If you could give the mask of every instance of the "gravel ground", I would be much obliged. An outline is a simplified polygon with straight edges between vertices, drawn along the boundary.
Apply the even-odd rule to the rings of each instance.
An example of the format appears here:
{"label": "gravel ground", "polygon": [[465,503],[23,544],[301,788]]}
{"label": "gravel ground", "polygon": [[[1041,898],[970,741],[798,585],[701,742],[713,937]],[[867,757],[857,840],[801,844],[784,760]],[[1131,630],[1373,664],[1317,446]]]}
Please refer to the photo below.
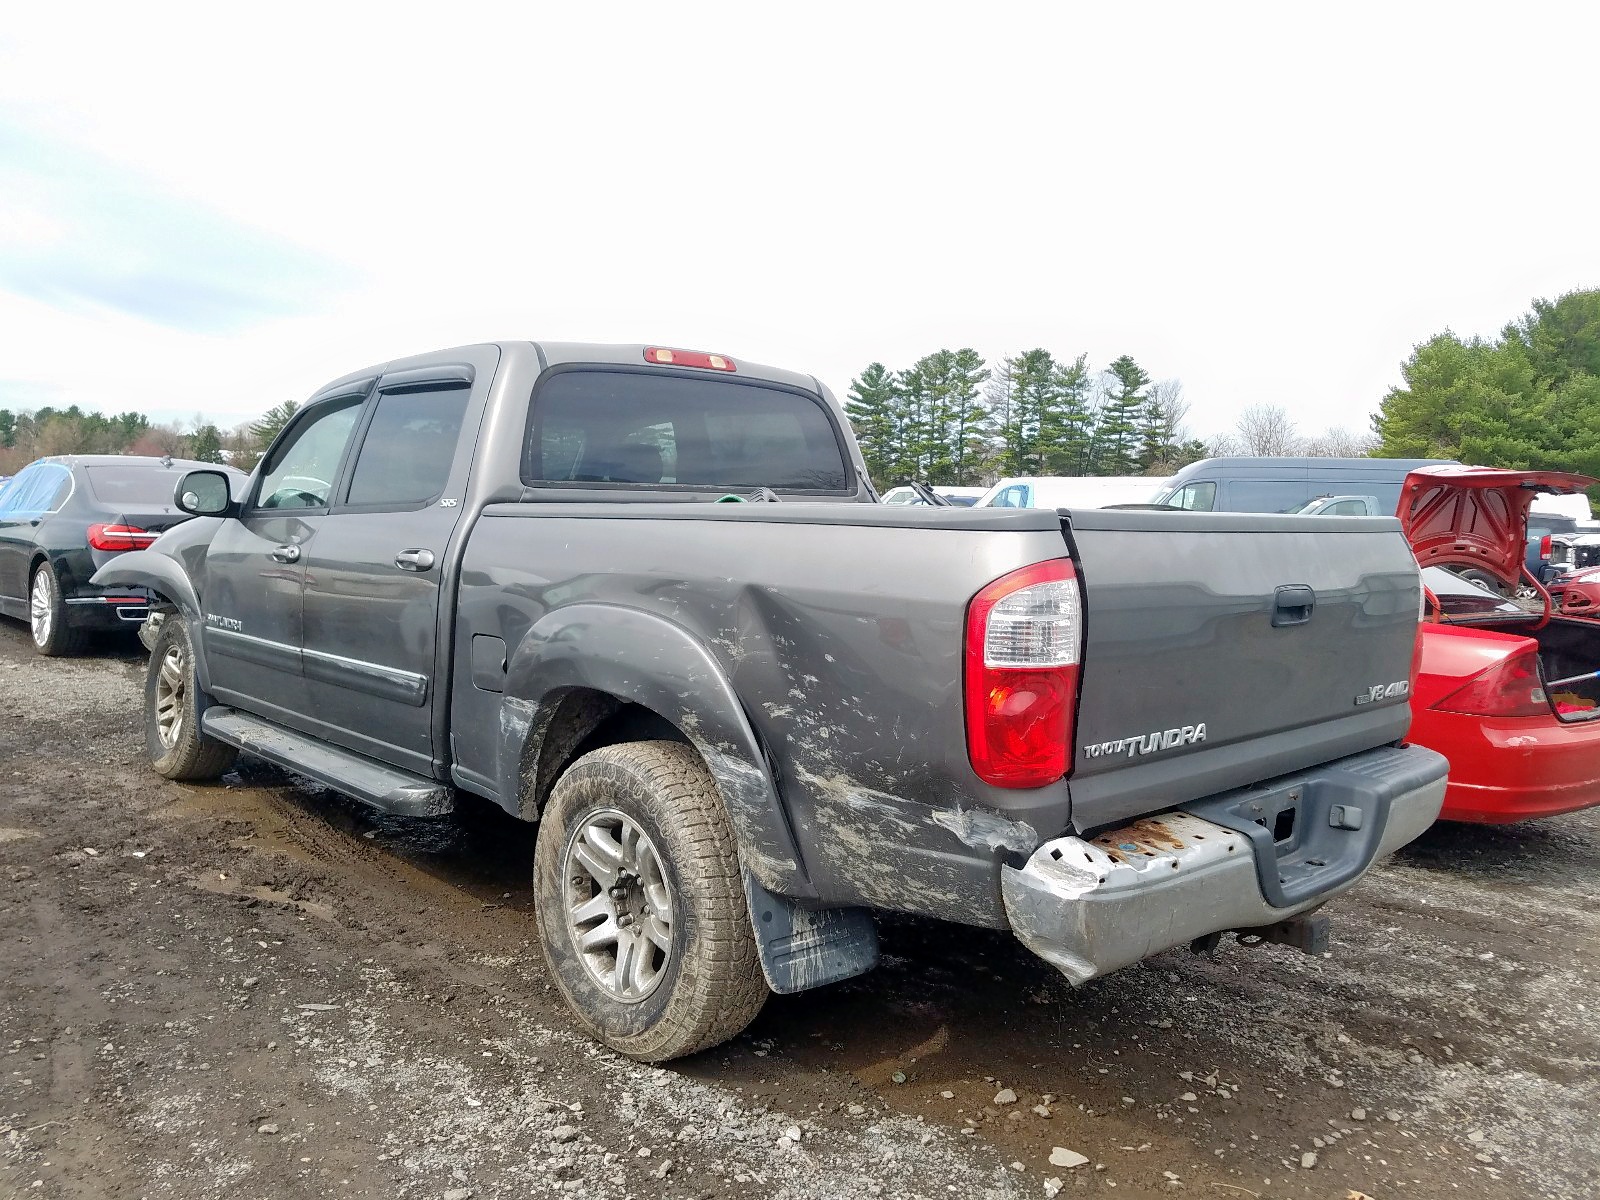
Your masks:
{"label": "gravel ground", "polygon": [[[582,1039],[545,978],[530,913],[531,831],[479,806],[435,822],[389,819],[250,763],[216,787],[170,785],[144,768],[139,717],[143,665],[136,643],[105,643],[96,657],[48,663],[33,657],[21,625],[0,623],[0,1196],[59,1197],[597,1197],[1039,1197],[1062,1193],[1235,1197],[1591,1197],[1600,1194],[1600,1034],[1594,965],[1600,945],[1600,811],[1504,829],[1439,826],[1330,907],[1336,943],[1328,958],[1226,944],[1213,959],[1176,952],[1076,991],[1004,935],[898,919],[883,923],[884,966],[867,978],[771,1003],[749,1032],[729,1045],[664,1069],[640,1068]],[[1074,1168],[1049,1162],[1058,1146],[1088,1160]]]}

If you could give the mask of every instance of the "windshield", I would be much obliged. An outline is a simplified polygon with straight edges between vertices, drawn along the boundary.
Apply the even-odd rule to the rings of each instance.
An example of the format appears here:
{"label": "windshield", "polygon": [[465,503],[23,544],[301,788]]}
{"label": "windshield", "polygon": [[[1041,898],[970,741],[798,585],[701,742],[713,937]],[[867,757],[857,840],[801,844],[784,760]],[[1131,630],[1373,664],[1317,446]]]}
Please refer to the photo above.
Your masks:
{"label": "windshield", "polygon": [[819,400],[805,394],[757,384],[632,371],[572,370],[553,375],[537,390],[524,460],[527,481],[720,490],[766,487],[776,491],[845,492],[849,484],[838,434]]}

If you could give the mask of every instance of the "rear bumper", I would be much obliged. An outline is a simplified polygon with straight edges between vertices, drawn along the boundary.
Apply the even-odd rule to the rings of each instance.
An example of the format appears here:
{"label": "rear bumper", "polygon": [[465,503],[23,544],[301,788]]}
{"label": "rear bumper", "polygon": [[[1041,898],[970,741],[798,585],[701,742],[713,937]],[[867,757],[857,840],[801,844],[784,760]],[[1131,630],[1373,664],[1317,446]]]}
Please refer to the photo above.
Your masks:
{"label": "rear bumper", "polygon": [[1474,823],[1501,824],[1577,811],[1600,805],[1600,720],[1562,722],[1553,717],[1484,717],[1429,709],[1417,712],[1411,737],[1448,755],[1452,770],[1440,819]]}
{"label": "rear bumper", "polygon": [[[1088,840],[1069,836],[1044,843],[1022,868],[1003,867],[1002,892],[1011,928],[1024,944],[1078,984],[1213,933],[1266,927],[1316,907],[1353,884],[1380,857],[1414,839],[1438,817],[1445,790],[1446,760],[1416,746],[1375,750],[1138,821]],[[1284,838],[1284,812],[1293,812]]]}
{"label": "rear bumper", "polygon": [[99,629],[122,628],[135,628],[144,622],[149,613],[149,595],[141,589],[119,588],[103,590],[85,586],[79,589],[78,594],[64,599],[70,624],[76,627]]}

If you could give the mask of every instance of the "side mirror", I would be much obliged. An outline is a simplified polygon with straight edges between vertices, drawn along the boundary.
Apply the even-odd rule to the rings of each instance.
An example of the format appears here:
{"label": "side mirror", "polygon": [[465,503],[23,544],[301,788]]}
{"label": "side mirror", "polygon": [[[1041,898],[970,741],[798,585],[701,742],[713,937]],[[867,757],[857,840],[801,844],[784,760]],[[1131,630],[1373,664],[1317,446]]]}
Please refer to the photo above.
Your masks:
{"label": "side mirror", "polygon": [[228,476],[221,472],[208,470],[195,470],[187,473],[181,478],[175,491],[174,501],[177,507],[188,514],[199,516],[224,516],[231,508],[231,494]]}

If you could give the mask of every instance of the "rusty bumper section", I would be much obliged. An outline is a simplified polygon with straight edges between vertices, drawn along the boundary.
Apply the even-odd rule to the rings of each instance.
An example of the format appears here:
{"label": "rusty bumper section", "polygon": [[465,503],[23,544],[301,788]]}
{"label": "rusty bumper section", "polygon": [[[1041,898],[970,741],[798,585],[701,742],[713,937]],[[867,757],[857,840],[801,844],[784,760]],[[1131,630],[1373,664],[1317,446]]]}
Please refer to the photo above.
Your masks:
{"label": "rusty bumper section", "polygon": [[[1023,943],[1077,984],[1224,930],[1257,930],[1310,910],[1352,884],[1379,857],[1412,840],[1436,819],[1444,796],[1445,760],[1427,750],[1386,748],[1193,806],[1211,812],[1238,809],[1242,798],[1265,794],[1292,798],[1299,827],[1278,840],[1261,838],[1184,810],[1164,813],[1088,839],[1066,836],[1043,843],[1022,868],[1003,867],[1002,890],[1011,928]],[[1267,902],[1258,874],[1258,856],[1275,854],[1260,870],[1328,869],[1329,886],[1280,907]],[[1353,831],[1348,814],[1357,808],[1367,816]],[[1331,853],[1344,858],[1346,869],[1326,859]]]}

